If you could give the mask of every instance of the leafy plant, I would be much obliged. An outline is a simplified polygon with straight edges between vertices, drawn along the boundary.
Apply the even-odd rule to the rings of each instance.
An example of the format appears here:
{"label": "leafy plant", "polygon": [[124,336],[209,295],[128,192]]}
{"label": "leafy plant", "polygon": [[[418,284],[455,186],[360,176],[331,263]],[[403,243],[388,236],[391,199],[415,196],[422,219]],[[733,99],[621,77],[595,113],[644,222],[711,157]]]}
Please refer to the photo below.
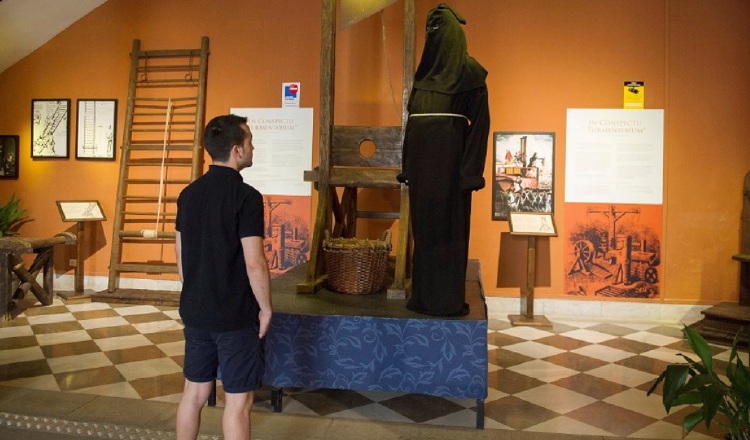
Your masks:
{"label": "leafy plant", "polygon": [[15,199],[15,192],[11,197],[8,203],[4,205],[0,205],[0,237],[16,235],[17,233],[15,228],[29,219],[23,215],[28,211],[19,209],[20,199]]}
{"label": "leafy plant", "polygon": [[727,385],[713,370],[713,358],[708,344],[698,332],[686,326],[684,332],[691,349],[701,358],[699,362],[683,354],[678,354],[688,362],[669,364],[646,394],[651,395],[660,383],[664,381],[663,396],[663,404],[668,413],[672,407],[683,405],[693,405],[700,406],[697,410],[685,416],[682,424],[686,435],[703,420],[708,428],[717,414],[723,414],[726,418],[725,422],[718,422],[728,430],[727,439],[750,439],[750,372],[738,355],[738,346],[743,329],[738,332],[732,344],[730,358],[726,369]]}

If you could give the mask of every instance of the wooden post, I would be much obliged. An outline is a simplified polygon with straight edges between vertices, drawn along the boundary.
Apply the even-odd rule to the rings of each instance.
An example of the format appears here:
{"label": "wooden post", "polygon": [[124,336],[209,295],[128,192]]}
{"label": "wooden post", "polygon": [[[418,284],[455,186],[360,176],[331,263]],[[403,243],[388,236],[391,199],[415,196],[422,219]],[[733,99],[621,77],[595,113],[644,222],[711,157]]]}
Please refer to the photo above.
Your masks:
{"label": "wooden post", "polygon": [[520,325],[540,327],[552,327],[552,323],[545,317],[541,315],[534,316],[534,293],[536,273],[536,237],[532,235],[528,235],[527,260],[527,276],[525,289],[521,292],[520,305],[520,315],[509,315],[509,319],[512,325]]}
{"label": "wooden post", "polygon": [[84,272],[83,245],[84,222],[80,220],[77,224],[77,240],[76,263],[74,285],[75,292],[79,294],[83,293],[83,276]]}

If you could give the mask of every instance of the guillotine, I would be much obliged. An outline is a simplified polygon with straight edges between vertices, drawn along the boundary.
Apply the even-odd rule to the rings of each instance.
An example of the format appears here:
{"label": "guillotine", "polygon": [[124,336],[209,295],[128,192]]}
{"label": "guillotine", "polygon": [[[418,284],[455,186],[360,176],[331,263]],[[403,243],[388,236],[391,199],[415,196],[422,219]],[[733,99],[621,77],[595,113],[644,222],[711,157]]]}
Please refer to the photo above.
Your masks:
{"label": "guillotine", "polygon": [[[413,80],[415,61],[415,0],[404,0],[403,37],[403,74],[401,126],[342,126],[334,124],[334,88],[336,33],[336,0],[322,0],[321,52],[321,87],[319,148],[320,152],[319,166],[314,170],[305,172],[305,180],[314,183],[318,193],[318,201],[311,246],[311,255],[305,282],[297,286],[297,293],[313,293],[320,287],[325,279],[325,266],[322,253],[323,238],[326,231],[331,231],[333,237],[354,237],[356,233],[356,221],[360,218],[386,218],[399,219],[394,280],[388,291],[388,298],[401,299],[405,297],[409,243],[409,208],[408,189],[396,180],[401,165],[403,132],[408,114],[407,106]],[[357,209],[357,193],[362,188],[391,189],[400,190],[400,207],[398,212],[370,212]],[[363,155],[361,149],[364,142],[372,142],[376,150],[370,155]]]}

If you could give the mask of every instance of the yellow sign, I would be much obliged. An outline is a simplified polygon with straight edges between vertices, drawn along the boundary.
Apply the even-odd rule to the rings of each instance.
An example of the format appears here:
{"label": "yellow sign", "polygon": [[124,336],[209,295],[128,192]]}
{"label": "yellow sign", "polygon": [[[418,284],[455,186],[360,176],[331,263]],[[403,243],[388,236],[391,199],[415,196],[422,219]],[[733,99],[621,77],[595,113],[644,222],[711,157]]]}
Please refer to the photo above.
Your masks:
{"label": "yellow sign", "polygon": [[644,82],[640,81],[630,81],[624,83],[624,109],[628,110],[631,109],[644,109],[645,96],[645,91]]}

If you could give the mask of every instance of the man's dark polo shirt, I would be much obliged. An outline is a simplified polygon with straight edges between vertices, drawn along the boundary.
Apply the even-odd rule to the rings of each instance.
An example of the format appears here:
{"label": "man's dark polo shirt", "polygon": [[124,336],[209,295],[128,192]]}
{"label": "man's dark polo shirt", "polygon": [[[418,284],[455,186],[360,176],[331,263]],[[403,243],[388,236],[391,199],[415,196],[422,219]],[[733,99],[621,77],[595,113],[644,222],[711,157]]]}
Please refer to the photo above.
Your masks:
{"label": "man's dark polo shirt", "polygon": [[185,325],[209,331],[229,331],[258,325],[259,306],[254,296],[247,276],[241,238],[255,236],[264,237],[264,219],[262,194],[244,182],[240,173],[229,167],[210,165],[208,172],[183,189],[178,199],[177,206],[176,229],[181,233],[183,282],[179,312]]}

